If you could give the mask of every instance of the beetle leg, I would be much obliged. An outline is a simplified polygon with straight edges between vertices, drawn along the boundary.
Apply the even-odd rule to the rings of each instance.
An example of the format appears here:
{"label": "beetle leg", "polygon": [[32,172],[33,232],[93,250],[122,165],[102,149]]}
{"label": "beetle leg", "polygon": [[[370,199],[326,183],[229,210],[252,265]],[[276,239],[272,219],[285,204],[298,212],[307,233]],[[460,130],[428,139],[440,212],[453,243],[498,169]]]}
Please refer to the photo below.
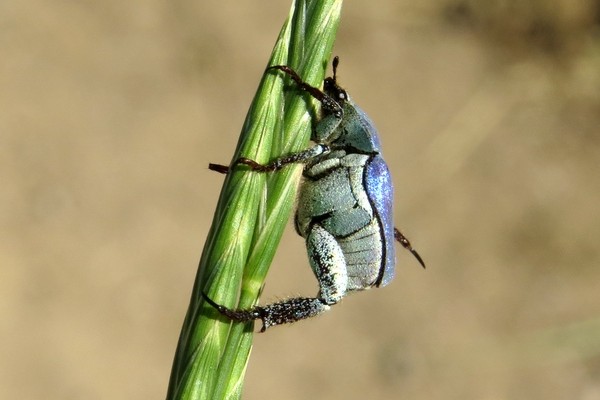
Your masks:
{"label": "beetle leg", "polygon": [[307,248],[311,266],[318,280],[320,287],[319,295],[315,298],[297,297],[264,306],[256,306],[250,309],[233,310],[218,304],[209,298],[206,294],[202,293],[205,300],[225,317],[237,322],[249,322],[254,320],[261,319],[263,323],[261,333],[272,326],[294,322],[316,316],[328,310],[330,306],[340,301],[345,296],[348,280],[344,256],[341,248],[333,236],[316,223],[311,229],[307,237]]}
{"label": "beetle leg", "polygon": [[313,134],[313,140],[317,142],[324,142],[328,141],[331,136],[338,128],[342,120],[342,116],[335,114],[325,114],[318,124],[315,128]]}
{"label": "beetle leg", "polygon": [[219,164],[209,163],[208,168],[213,171],[226,174],[230,171],[233,166],[238,165],[247,165],[252,171],[259,172],[273,172],[278,170],[289,164],[298,163],[305,163],[314,158],[330,151],[328,146],[322,144],[318,144],[310,148],[300,152],[290,154],[276,159],[266,164],[261,164],[253,160],[243,157],[238,158],[230,167]]}
{"label": "beetle leg", "polygon": [[314,87],[307,83],[303,81],[299,75],[291,68],[287,66],[283,65],[275,65],[267,68],[267,71],[276,69],[286,73],[291,77],[301,90],[308,92],[312,96],[319,101],[323,101],[324,98],[328,96],[318,88]]}
{"label": "beetle leg", "polygon": [[318,297],[324,302],[329,305],[336,304],[345,296],[348,284],[348,278],[345,258],[342,249],[337,241],[332,234],[327,231],[319,224],[313,224],[310,229],[306,238],[306,242],[309,261],[315,275],[319,283],[320,289]]}
{"label": "beetle leg", "polygon": [[412,246],[408,239],[396,228],[394,226],[394,236],[397,241],[406,249],[410,251],[413,255],[416,258],[423,268],[426,268],[425,264],[421,257],[418,253]]}
{"label": "beetle leg", "polygon": [[318,88],[310,85],[302,80],[298,74],[288,66],[280,65],[268,67],[266,71],[275,69],[283,71],[291,77],[301,90],[308,92],[308,93],[322,104],[323,111],[327,114],[332,114],[341,120],[343,115],[342,107],[336,100]]}
{"label": "beetle leg", "polygon": [[264,306],[256,306],[250,309],[244,310],[234,310],[218,304],[212,300],[204,293],[202,293],[204,299],[213,307],[223,315],[233,321],[243,323],[249,322],[254,320],[261,319],[263,324],[260,332],[264,332],[267,329],[272,326],[295,322],[302,319],[310,318],[328,310],[329,306],[323,303],[323,301],[317,298],[305,298],[301,297],[288,299],[280,302],[274,303]]}
{"label": "beetle leg", "polygon": [[209,163],[208,167],[210,171],[211,170],[222,174],[227,174],[229,171],[230,167],[225,165],[213,163]]}

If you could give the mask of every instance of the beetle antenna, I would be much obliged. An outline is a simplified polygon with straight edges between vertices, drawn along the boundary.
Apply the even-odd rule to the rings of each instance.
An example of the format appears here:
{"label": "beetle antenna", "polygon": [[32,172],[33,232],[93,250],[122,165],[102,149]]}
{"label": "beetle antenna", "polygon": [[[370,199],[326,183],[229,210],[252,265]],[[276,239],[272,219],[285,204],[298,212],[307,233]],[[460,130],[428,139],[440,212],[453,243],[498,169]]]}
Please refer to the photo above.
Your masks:
{"label": "beetle antenna", "polygon": [[333,71],[333,82],[336,83],[336,77],[337,69],[339,62],[339,56],[335,56],[332,63]]}

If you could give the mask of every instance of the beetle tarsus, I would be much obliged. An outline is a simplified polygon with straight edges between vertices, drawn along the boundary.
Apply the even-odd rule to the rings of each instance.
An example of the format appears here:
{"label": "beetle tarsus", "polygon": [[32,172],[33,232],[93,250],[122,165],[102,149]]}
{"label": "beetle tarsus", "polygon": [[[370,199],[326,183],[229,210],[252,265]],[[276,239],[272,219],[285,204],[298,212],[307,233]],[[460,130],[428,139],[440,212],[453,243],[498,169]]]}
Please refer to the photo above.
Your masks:
{"label": "beetle tarsus", "polygon": [[243,323],[252,321],[262,317],[260,307],[255,307],[251,309],[246,310],[242,310],[232,309],[219,304],[212,300],[206,293],[202,292],[202,297],[214,308],[220,313],[229,319],[238,322],[243,322]]}
{"label": "beetle tarsus", "polygon": [[[253,160],[243,157],[241,157],[235,161],[233,165],[245,165],[249,167],[251,171],[260,172],[271,172],[275,171],[279,169],[284,165],[278,160],[272,163],[265,165],[259,163]],[[228,174],[232,168],[225,165],[213,163],[209,163],[208,168],[213,171],[224,174]]]}
{"label": "beetle tarsus", "polygon": [[397,241],[406,249],[410,251],[424,269],[426,268],[426,266],[423,260],[419,254],[412,246],[409,240],[396,228],[394,228],[394,236]]}
{"label": "beetle tarsus", "polygon": [[240,157],[234,164],[235,165],[242,164],[248,166],[252,171],[261,172],[272,172],[277,170],[281,168],[281,164],[279,160],[275,160],[275,162],[265,165],[259,163],[253,160],[244,157]]}
{"label": "beetle tarsus", "polygon": [[300,76],[291,68],[287,66],[281,65],[267,67],[267,71],[276,69],[284,72],[290,76],[298,86],[302,90],[306,91],[312,96],[319,101],[323,101],[324,97],[329,97],[322,91],[320,89],[310,85],[302,80]]}
{"label": "beetle tarsus", "polygon": [[424,269],[426,269],[426,266],[423,260],[417,251],[412,248],[409,250],[417,260],[423,268]]}
{"label": "beetle tarsus", "polygon": [[[275,159],[267,164],[261,164],[253,160],[243,157],[238,158],[233,164],[233,166],[241,164],[249,167],[251,171],[262,173],[274,172],[279,170],[285,166],[290,164],[305,163],[309,160],[313,159],[318,156],[330,152],[329,146],[322,144],[318,144],[308,149]],[[220,173],[227,174],[231,169],[231,167],[219,164],[209,163],[209,169]]]}
{"label": "beetle tarsus", "polygon": [[300,320],[313,317],[329,309],[329,307],[322,299],[316,298],[305,298],[301,297],[288,299],[280,302],[274,303],[264,306],[258,306],[248,309],[231,309],[218,304],[208,297],[206,293],[202,292],[202,297],[214,308],[221,314],[231,320],[236,322],[245,323],[261,319],[262,325],[260,332],[265,332],[269,327],[288,323],[292,323]]}
{"label": "beetle tarsus", "polygon": [[224,165],[220,164],[213,163],[209,163],[208,167],[210,171],[211,170],[222,174],[227,174],[229,171],[229,166]]}

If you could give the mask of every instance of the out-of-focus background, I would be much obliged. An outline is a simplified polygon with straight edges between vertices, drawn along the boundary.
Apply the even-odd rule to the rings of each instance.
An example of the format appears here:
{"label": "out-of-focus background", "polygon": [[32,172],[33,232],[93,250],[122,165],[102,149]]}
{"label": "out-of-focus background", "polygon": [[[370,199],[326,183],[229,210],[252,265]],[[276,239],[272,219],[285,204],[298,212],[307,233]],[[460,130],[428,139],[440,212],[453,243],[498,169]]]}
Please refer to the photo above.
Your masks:
{"label": "out-of-focus background", "polygon": [[[341,57],[340,81],[377,124],[395,183],[397,222],[427,262],[425,272],[409,254],[399,249],[397,278],[386,288],[350,296],[323,317],[257,334],[244,390],[247,399],[600,399],[600,4],[599,0],[393,1],[346,2],[334,53]],[[176,342],[188,303],[199,258],[223,178],[207,170],[207,163],[229,161],[247,110],[279,30],[289,10],[289,2],[193,1],[0,1],[0,385],[3,399],[164,399]],[[302,240],[288,229],[268,279],[263,301],[317,292]]]}

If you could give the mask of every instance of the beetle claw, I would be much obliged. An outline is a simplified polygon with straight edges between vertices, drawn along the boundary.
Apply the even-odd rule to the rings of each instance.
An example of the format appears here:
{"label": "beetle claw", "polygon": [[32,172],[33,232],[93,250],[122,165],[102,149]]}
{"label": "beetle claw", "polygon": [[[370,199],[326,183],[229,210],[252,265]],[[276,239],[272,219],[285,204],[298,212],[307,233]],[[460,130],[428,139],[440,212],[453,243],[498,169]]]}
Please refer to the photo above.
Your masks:
{"label": "beetle claw", "polygon": [[227,174],[229,171],[229,166],[223,165],[221,164],[209,163],[209,167],[208,165],[209,170],[210,170],[223,174]]}

